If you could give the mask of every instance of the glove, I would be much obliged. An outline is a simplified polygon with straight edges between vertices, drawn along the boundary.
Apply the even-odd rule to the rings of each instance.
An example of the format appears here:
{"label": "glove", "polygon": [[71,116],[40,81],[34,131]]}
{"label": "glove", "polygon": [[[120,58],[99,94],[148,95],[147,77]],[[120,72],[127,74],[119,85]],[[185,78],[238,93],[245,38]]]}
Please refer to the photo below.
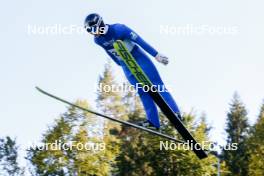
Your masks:
{"label": "glove", "polygon": [[156,60],[161,63],[165,65],[167,65],[169,62],[168,57],[165,56],[159,53],[155,56],[155,58]]}

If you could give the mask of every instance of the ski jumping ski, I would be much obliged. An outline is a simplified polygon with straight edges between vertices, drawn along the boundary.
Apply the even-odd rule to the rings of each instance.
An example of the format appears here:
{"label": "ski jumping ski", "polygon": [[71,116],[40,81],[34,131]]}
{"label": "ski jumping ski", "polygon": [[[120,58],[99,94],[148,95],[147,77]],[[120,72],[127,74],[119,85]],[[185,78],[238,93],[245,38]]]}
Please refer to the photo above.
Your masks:
{"label": "ski jumping ski", "polygon": [[124,121],[108,116],[102,114],[88,109],[82,107],[70,102],[52,94],[47,92],[42,89],[38,87],[36,87],[37,90],[47,96],[57,100],[61,102],[69,105],[79,109],[93,114],[99,116],[116,122],[127,126],[142,130],[146,132],[150,133],[163,138],[166,139],[170,140],[177,143],[184,143],[186,142],[177,139],[171,136],[161,133],[157,131],[156,131],[143,127],[130,122]]}
{"label": "ski jumping ski", "polygon": [[[194,138],[183,124],[181,121],[166,102],[159,92],[155,88],[151,82],[132,55],[128,50],[125,45],[123,41],[119,40],[116,40],[115,44],[114,42],[114,47],[117,52],[126,65],[137,80],[140,83],[151,88],[152,91],[148,91],[148,92],[152,98],[159,107],[164,114],[170,121],[172,123],[179,133],[183,138],[188,143],[190,147],[198,157],[198,158],[202,159],[207,157],[207,153],[202,149],[200,145]],[[192,147],[195,146],[197,147]]]}

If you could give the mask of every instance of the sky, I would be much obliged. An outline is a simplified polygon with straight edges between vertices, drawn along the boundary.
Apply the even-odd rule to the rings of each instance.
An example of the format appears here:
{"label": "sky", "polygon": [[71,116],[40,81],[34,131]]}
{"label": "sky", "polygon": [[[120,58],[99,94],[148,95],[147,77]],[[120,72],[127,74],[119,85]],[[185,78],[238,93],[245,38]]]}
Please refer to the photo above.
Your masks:
{"label": "sky", "polygon": [[[71,101],[78,99],[87,99],[93,106],[96,96],[95,85],[109,58],[102,49],[95,45],[91,36],[75,31],[71,33],[41,32],[34,34],[31,29],[35,26],[40,28],[59,26],[82,26],[87,14],[96,12],[102,15],[105,22],[109,24],[122,23],[133,29],[157,50],[169,57],[169,66],[164,66],[153,60],[164,81],[169,87],[182,111],[187,112],[193,111],[198,114],[206,113],[207,121],[213,128],[210,136],[212,140],[223,144],[225,136],[224,132],[226,116],[233,94],[236,90],[245,104],[249,114],[249,120],[251,124],[255,122],[264,96],[264,55],[263,51],[264,31],[263,16],[263,1],[257,0],[226,0],[218,1],[214,0],[186,1],[171,0],[165,1],[142,1],[138,0],[125,2],[120,0],[108,1],[97,0],[97,1],[27,0],[22,1],[13,0],[3,2],[0,8],[0,45],[1,49],[0,56],[0,78],[1,82],[0,91],[0,119],[0,136],[9,135],[16,138],[20,146],[24,147],[35,141],[39,141],[48,126],[52,124],[57,117],[66,110],[65,105],[44,96],[35,90],[36,85],[48,91]],[[117,80],[122,80],[124,76],[120,67],[113,64],[113,69]],[[165,31],[166,26],[170,32]]]}

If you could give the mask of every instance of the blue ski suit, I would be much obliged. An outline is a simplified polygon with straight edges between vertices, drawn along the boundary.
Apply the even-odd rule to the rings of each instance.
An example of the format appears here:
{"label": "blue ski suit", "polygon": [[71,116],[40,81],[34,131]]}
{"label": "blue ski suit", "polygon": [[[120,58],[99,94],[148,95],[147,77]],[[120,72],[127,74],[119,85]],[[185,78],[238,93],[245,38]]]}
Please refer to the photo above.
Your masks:
{"label": "blue ski suit", "polygon": [[[117,65],[121,66],[127,78],[131,84],[135,86],[138,82],[129,70],[125,64],[115,50],[113,44],[116,40],[120,40],[124,41],[128,49],[141,67],[152,83],[156,86],[165,87],[163,82],[156,68],[148,56],[144,53],[143,49],[144,50],[154,57],[159,53],[141,38],[141,37],[128,27],[122,24],[113,24],[108,26],[108,31],[103,35],[95,36],[94,39],[95,43],[104,48],[107,53],[115,62]],[[158,128],[160,127],[160,124],[158,112],[156,105],[149,94],[141,89],[137,90],[146,112],[148,121],[153,125]],[[160,91],[161,94],[167,103],[172,109],[175,113],[179,113],[179,109],[176,103],[171,95],[168,91]]]}

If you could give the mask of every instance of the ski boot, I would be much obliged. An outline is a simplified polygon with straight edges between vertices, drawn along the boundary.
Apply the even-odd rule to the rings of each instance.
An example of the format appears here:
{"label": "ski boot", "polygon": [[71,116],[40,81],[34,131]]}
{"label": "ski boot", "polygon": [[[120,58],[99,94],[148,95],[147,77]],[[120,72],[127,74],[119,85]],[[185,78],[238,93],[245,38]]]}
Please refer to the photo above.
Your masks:
{"label": "ski boot", "polygon": [[175,114],[179,120],[183,121],[183,119],[180,112],[176,112]]}
{"label": "ski boot", "polygon": [[153,130],[159,130],[159,128],[155,127],[150,121],[146,120],[144,121],[137,122],[137,125],[141,126],[145,128],[147,128]]}

